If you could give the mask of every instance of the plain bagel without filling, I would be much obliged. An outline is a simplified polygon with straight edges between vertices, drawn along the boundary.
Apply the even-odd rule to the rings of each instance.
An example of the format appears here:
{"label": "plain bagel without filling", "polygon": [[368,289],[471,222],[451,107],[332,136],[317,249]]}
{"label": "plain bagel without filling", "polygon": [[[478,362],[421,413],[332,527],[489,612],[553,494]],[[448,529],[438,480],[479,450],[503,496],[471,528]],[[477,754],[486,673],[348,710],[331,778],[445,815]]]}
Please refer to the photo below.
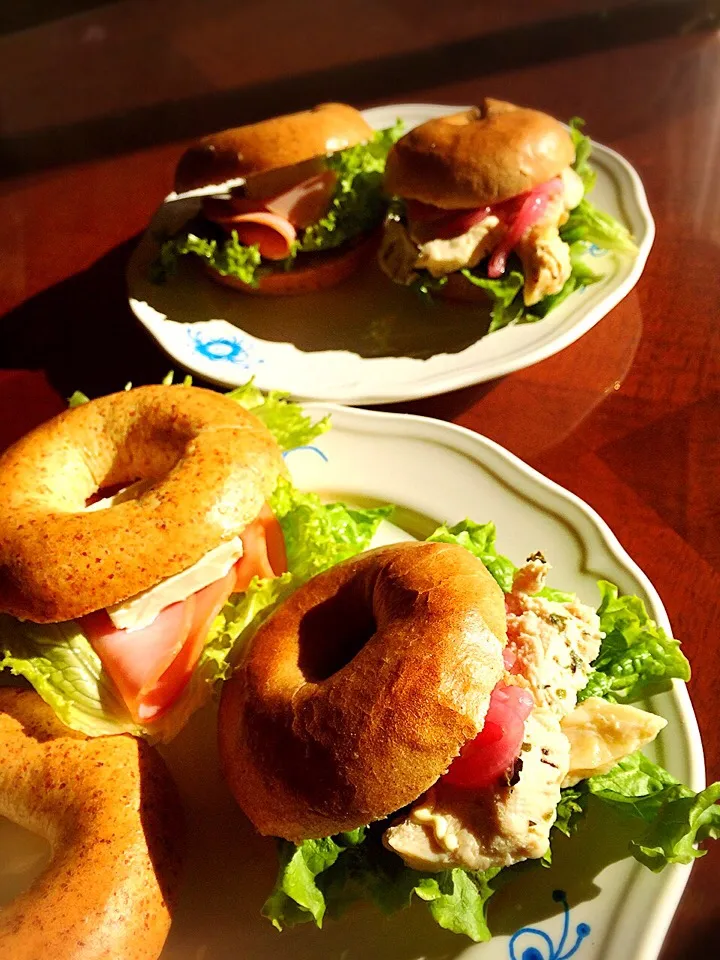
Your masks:
{"label": "plain bagel without filling", "polygon": [[366,552],[318,575],[295,592],[262,626],[249,645],[240,666],[222,690],[218,729],[222,771],[240,806],[260,832],[297,841],[348,831],[391,814],[424,793],[447,769],[464,744],[481,730],[491,693],[503,673],[502,649],[506,640],[503,592],[481,562],[460,546],[438,543],[403,543]]}
{"label": "plain bagel without filling", "polygon": [[0,814],[51,841],[52,861],[30,888],[0,910],[0,956],[11,960],[155,960],[160,955],[169,929],[179,879],[182,818],[175,788],[159,755],[145,743],[126,735],[90,739],[65,727],[35,692],[0,687]]}
{"label": "plain bagel without filling", "polygon": [[[0,456],[0,611],[37,622],[57,622],[72,619],[122,601],[191,566],[214,547],[240,533],[257,516],[284,469],[282,455],[272,435],[257,418],[228,397],[197,387],[152,385],[105,396],[69,410],[36,428]],[[86,511],[87,500],[103,488],[125,486],[143,478],[154,483],[136,498],[102,510]]]}

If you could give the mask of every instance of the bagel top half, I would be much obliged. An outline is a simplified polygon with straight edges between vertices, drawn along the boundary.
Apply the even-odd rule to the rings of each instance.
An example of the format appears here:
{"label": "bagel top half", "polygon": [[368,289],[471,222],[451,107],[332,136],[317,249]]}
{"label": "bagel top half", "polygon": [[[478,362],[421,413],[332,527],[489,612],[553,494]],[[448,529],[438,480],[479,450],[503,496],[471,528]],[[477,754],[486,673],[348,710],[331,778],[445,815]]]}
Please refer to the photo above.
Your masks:
{"label": "bagel top half", "polygon": [[491,693],[503,673],[502,649],[506,640],[503,592],[480,561],[459,545],[435,543],[402,543],[369,551],[321,573],[298,590],[265,622],[246,649],[243,660],[222,691],[218,729],[222,771],[239,804],[261,833],[296,841],[328,836],[382,819],[416,799],[443,775],[463,745],[482,729]]}
{"label": "bagel top half", "polygon": [[385,191],[390,195],[416,200],[448,210],[468,209],[491,205],[528,191],[557,176],[575,160],[575,150],[570,134],[561,123],[545,113],[486,97],[479,106],[456,114],[431,120],[416,127],[399,139],[389,152],[385,172]]}
{"label": "bagel top half", "polygon": [[[190,567],[220,543],[236,536],[256,518],[284,468],[281,452],[269,430],[253,415],[225,395],[196,387],[151,385],[113,394],[67,410],[29,433],[0,456],[0,611],[37,622],[61,622],[119,603]],[[99,491],[128,486],[141,479],[151,483],[138,497],[93,512],[85,506]]]}
{"label": "bagel top half", "polygon": [[240,177],[248,178],[274,170],[296,165],[366,141],[375,133],[360,112],[350,105],[341,103],[323,103],[308,110],[276,117],[209,135],[190,146],[180,159],[175,178],[175,190],[182,192]]}

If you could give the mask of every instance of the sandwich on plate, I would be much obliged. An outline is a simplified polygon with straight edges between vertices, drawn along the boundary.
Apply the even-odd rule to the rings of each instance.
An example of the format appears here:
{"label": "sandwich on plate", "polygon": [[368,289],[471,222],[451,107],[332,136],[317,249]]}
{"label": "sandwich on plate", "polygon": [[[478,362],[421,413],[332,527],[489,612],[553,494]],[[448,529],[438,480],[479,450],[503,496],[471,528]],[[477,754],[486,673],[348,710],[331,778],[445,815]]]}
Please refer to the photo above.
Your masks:
{"label": "sandwich on plate", "polygon": [[491,302],[491,332],[511,324],[540,320],[576,290],[602,279],[584,259],[590,245],[630,257],[637,251],[627,228],[587,200],[596,178],[589,161],[591,142],[581,133],[582,121],[575,119],[566,127],[546,113],[487,98],[477,107],[423,123],[402,136],[388,153],[384,182],[387,194],[395,198],[387,218],[378,258],[381,269],[392,281],[434,295],[471,302]]}
{"label": "sandwich on plate", "polygon": [[399,134],[399,128],[375,132],[355,108],[342,103],[326,103],[309,110],[228,130],[201,139],[181,157],[174,180],[177,193],[204,192],[200,212],[171,237],[165,237],[151,271],[152,278],[161,283],[175,271],[179,257],[190,256],[201,260],[214,280],[246,293],[290,295],[326,288],[343,281],[377,250],[378,234],[387,206],[382,190],[382,174],[388,149]]}
{"label": "sandwich on plate", "polygon": [[601,581],[598,607],[546,585],[550,566],[539,551],[518,568],[495,550],[495,526],[467,521],[440,528],[424,543],[406,542],[371,550],[346,560],[309,580],[279,605],[244,647],[236,671],[222,688],[218,731],[222,771],[239,805],[262,834],[278,838],[279,875],[262,911],[278,929],[339,914],[353,901],[370,900],[387,913],[408,906],[414,898],[425,903],[440,926],[479,941],[491,938],[486,908],[492,893],[530,865],[549,865],[556,833],[572,834],[591,797],[639,822],[630,853],[653,871],[700,856],[696,843],[720,835],[720,782],[696,794],[640,752],[663,730],[667,721],[637,704],[672,678],[688,679],[690,668],[677,643],[650,619],[640,598],[620,596],[615,585]]}
{"label": "sandwich on plate", "polygon": [[169,381],[163,385],[140,387],[90,401],[80,393],[72,399],[70,409],[36,428],[0,456],[0,667],[29,681],[65,724],[90,736],[127,732],[155,741],[171,740],[230,671],[234,653],[268,609],[300,579],[367,546],[385,510],[354,510],[296,490],[288,478],[283,453],[308,443],[328,426],[325,420],[315,424],[280,394],[263,395],[251,383],[227,395]]}

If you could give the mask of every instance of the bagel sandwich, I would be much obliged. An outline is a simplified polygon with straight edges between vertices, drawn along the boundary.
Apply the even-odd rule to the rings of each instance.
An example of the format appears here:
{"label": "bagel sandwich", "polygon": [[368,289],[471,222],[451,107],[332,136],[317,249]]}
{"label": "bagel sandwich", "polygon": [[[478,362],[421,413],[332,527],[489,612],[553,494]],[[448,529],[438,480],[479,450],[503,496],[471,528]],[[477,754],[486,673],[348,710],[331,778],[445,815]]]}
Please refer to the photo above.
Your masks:
{"label": "bagel sandwich", "polygon": [[[174,185],[178,194],[211,188],[211,193],[202,197],[200,211],[173,236],[165,238],[150,273],[152,278],[161,283],[175,271],[179,257],[190,255],[200,259],[213,279],[240,292],[273,295],[292,295],[325,288],[341,282],[374,254],[386,204],[382,191],[382,173],[388,149],[399,134],[399,127],[375,132],[356,109],[343,103],[325,103],[308,110],[228,130],[201,139],[183,154],[177,168]],[[223,184],[235,184],[220,194],[211,187]]]}
{"label": "bagel sandwich", "polygon": [[592,142],[581,133],[582,121],[575,119],[567,128],[546,113],[486,97],[478,106],[452,115],[429,120],[402,136],[389,152],[385,172],[385,191],[395,199],[385,223],[378,259],[381,269],[392,281],[452,300],[492,303],[490,332],[513,323],[539,320],[575,290],[602,279],[583,259],[590,245],[628,255],[637,253],[630,234],[620,222],[595,208],[585,196],[594,186],[595,174],[588,162]]}
{"label": "bagel sandwich", "polygon": [[633,704],[673,678],[689,679],[689,665],[676,642],[652,621],[638,597],[622,597],[611,583],[601,582],[598,610],[545,584],[550,565],[536,552],[519,569],[496,551],[494,525],[466,522],[440,528],[424,543],[406,542],[370,550],[316,576],[279,605],[245,646],[235,673],[223,687],[217,724],[222,771],[235,799],[261,834],[279,838],[279,875],[262,911],[279,930],[300,922],[322,924],[327,910],[334,916],[355,900],[371,899],[387,913],[408,905],[413,896],[426,903],[438,925],[478,941],[491,938],[485,907],[495,889],[532,861],[548,866],[557,834],[571,835],[592,796],[643,824],[630,851],[652,871],[702,855],[695,843],[720,834],[720,783],[696,795],[640,752],[663,728],[667,721]]}
{"label": "bagel sandwich", "polygon": [[267,609],[322,566],[366,547],[384,511],[350,510],[296,490],[287,474],[284,453],[309,444],[328,424],[314,423],[279,393],[265,396],[250,383],[226,395],[192,386],[168,383],[126,390],[90,401],[78,394],[69,409],[35,429],[0,456],[0,667],[28,680],[66,725],[90,736],[127,732],[155,741],[171,740],[229,671],[233,656]]}

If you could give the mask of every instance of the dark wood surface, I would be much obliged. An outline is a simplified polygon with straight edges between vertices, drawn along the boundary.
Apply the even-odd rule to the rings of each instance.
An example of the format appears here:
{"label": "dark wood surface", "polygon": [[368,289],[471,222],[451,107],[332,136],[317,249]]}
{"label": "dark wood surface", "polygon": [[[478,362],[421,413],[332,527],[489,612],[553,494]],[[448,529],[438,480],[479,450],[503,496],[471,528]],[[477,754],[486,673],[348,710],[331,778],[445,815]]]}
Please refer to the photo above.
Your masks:
{"label": "dark wood surface", "polygon": [[[585,337],[552,359],[488,384],[393,407],[454,421],[490,436],[587,501],[603,516],[657,588],[695,669],[690,689],[702,732],[709,779],[720,779],[720,743],[715,695],[720,686],[720,499],[720,402],[720,47],[714,3],[545,4],[542,23],[531,3],[498,12],[490,5],[446,4],[457,15],[441,25],[431,3],[348,3],[345,21],[328,2],[309,24],[288,1],[272,26],[243,5],[177,3],[174,22],[162,33],[169,5],[159,0],[151,17],[147,5],[129,2],[0,39],[3,117],[0,165],[17,176],[0,181],[0,402],[0,446],[51,413],[76,386],[94,394],[162,378],[170,363],[133,320],[125,299],[124,270],[130,249],[168,187],[185,139],[208,128],[248,120],[285,95],[294,107],[341,95],[360,105],[403,100],[468,103],[487,93],[546,109],[559,117],[584,116],[593,137],[624,153],[641,174],[657,224],[657,238],[644,275],[635,290]],[[662,951],[663,960],[716,955],[720,946],[720,849],[698,861]],[[257,43],[249,45],[239,8],[251,19]]]}

